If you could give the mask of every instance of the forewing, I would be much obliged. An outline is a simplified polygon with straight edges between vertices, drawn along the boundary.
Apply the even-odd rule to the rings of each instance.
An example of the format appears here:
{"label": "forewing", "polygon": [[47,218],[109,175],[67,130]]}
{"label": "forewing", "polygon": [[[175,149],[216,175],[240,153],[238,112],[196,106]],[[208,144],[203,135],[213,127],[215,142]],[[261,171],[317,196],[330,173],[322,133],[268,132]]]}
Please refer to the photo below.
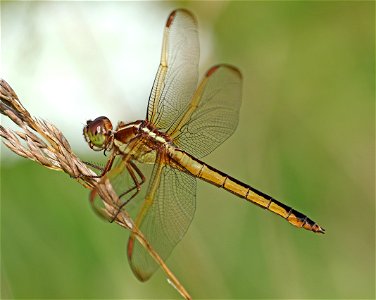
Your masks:
{"label": "forewing", "polygon": [[168,130],[172,125],[185,110],[194,92],[197,85],[198,75],[199,51],[199,45],[197,23],[194,17],[189,11],[183,9],[179,9],[172,12],[168,18],[165,27],[162,48],[161,60],[149,99],[147,115],[147,119],[156,126],[159,130],[164,132]]}
{"label": "forewing", "polygon": [[240,71],[235,67],[227,65],[219,65],[211,68],[207,73],[194,94],[184,115],[175,127],[171,128],[171,131],[167,132],[173,139],[174,143],[182,149],[197,157],[203,157],[210,153],[232,135],[236,128],[238,123],[241,101],[242,79]]}
{"label": "forewing", "polygon": [[[136,224],[153,248],[163,260],[167,259],[173,249],[185,234],[193,218],[195,210],[196,178],[195,178],[168,165],[164,165],[162,158],[155,164],[147,194],[142,207],[136,219]],[[157,270],[158,266],[150,255],[136,239],[132,233],[128,242],[128,258],[132,269],[135,275],[142,281],[149,279],[152,274]]]}

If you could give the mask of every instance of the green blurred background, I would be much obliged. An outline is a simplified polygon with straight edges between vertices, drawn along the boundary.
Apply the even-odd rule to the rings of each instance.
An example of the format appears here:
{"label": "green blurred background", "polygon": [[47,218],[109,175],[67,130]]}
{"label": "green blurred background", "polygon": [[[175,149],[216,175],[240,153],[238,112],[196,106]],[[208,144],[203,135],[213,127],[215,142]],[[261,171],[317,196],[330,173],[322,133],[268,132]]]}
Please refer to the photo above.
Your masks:
{"label": "green blurred background", "polygon": [[[198,183],[196,216],[186,236],[170,257],[168,264],[194,298],[311,298],[344,299],[375,298],[375,293],[374,98],[375,83],[374,72],[374,2],[156,2],[60,3],[50,4],[43,2],[22,3],[2,2],[2,61],[5,66],[1,74],[14,88],[27,108],[40,100],[27,90],[39,91],[47,87],[44,82],[32,80],[36,66],[39,62],[37,53],[45,51],[43,42],[35,32],[52,30],[57,11],[67,10],[72,12],[72,27],[66,27],[65,38],[78,32],[86,36],[94,33],[87,31],[92,21],[102,25],[102,18],[84,19],[93,11],[111,19],[111,13],[135,10],[139,14],[128,35],[124,28],[108,28],[119,40],[107,46],[115,51],[121,40],[134,39],[134,47],[143,47],[143,52],[153,55],[152,70],[147,78],[148,87],[143,93],[148,94],[158,62],[163,25],[170,11],[178,7],[187,7],[197,16],[204,54],[201,72],[211,65],[221,62],[234,64],[241,69],[244,77],[244,94],[239,126],[235,134],[204,161],[306,213],[328,231],[324,236],[293,228],[285,221],[221,190],[202,182]],[[17,160],[3,146],[1,154],[1,298],[178,298],[177,293],[168,285],[162,272],[158,271],[148,283],[140,283],[132,274],[125,255],[125,249],[128,232],[113,224],[106,224],[94,215],[88,204],[88,192],[66,175],[46,169],[24,159]],[[92,98],[78,97],[74,91],[68,91],[71,102],[106,103],[101,114],[108,114],[107,110],[121,110],[121,89],[127,89],[128,81],[110,86],[112,57],[93,51],[87,61],[74,60],[75,67],[86,89],[105,90],[107,97],[94,93]],[[82,159],[96,161],[101,156],[90,153],[81,136],[82,126],[88,117],[83,110],[73,117],[67,111],[60,114],[75,131],[73,144]],[[131,31],[150,17],[157,24],[158,42],[151,44],[146,36],[135,38]],[[87,51],[93,46],[79,39],[69,47],[56,36],[56,48],[63,47],[73,57],[78,51]],[[34,115],[56,123],[54,117],[47,117],[47,111],[54,110],[53,98],[49,107],[38,107],[31,110]],[[115,58],[120,65],[144,60],[126,53]],[[143,117],[128,111],[127,103],[123,103],[125,117],[115,117],[126,121]],[[135,99],[138,110],[145,112],[147,99]],[[50,16],[49,23],[40,24],[37,15]],[[77,18],[88,27],[74,27]],[[14,64],[7,64],[7,57],[13,57]],[[135,83],[143,75],[135,73]],[[74,76],[67,71],[62,77]],[[17,35],[21,41],[12,44]]]}

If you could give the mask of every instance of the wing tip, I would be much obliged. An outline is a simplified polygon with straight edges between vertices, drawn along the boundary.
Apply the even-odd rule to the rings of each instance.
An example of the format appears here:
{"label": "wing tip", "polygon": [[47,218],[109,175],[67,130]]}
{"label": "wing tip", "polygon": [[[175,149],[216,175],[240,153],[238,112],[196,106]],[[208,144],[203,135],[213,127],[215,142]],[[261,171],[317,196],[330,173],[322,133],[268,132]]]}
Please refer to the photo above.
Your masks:
{"label": "wing tip", "polygon": [[154,273],[148,274],[142,274],[138,268],[136,268],[132,262],[132,258],[134,247],[135,239],[134,235],[131,235],[128,240],[127,253],[128,260],[132,271],[136,277],[139,281],[144,282],[148,280],[151,276]]}
{"label": "wing tip", "polygon": [[175,19],[177,14],[180,13],[188,15],[194,22],[195,23],[197,23],[197,21],[193,13],[190,11],[184,8],[180,8],[173,10],[168,17],[165,28],[170,28],[172,24]]}
{"label": "wing tip", "polygon": [[177,11],[178,10],[173,10],[175,11],[172,11],[168,17],[166,24],[166,27],[169,28],[173,22],[173,21],[175,18]]}
{"label": "wing tip", "polygon": [[239,69],[236,67],[232,65],[228,64],[220,64],[213,66],[207,71],[205,76],[208,77],[209,77],[219,69],[221,68],[225,68],[230,70],[234,72],[239,78],[242,78],[242,75]]}

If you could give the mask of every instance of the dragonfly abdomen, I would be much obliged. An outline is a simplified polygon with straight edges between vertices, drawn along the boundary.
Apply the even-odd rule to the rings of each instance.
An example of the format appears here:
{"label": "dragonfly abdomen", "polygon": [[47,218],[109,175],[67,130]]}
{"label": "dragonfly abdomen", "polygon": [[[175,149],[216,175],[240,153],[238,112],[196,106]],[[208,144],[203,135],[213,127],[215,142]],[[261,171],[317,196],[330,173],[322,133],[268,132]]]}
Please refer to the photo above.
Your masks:
{"label": "dragonfly abdomen", "polygon": [[278,215],[287,220],[291,224],[297,227],[306,229],[307,230],[324,234],[325,230],[305,215],[286,205],[242,182],[210,166],[181,150],[175,149],[170,154],[173,160],[194,176],[199,178],[224,189],[230,192]]}

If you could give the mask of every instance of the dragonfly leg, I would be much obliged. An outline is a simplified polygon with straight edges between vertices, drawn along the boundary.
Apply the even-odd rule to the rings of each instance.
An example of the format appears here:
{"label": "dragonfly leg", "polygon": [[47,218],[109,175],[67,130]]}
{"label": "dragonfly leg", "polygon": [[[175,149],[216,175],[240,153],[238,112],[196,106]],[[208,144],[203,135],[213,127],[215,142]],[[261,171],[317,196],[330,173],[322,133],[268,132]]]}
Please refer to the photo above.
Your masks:
{"label": "dragonfly leg", "polygon": [[115,157],[115,155],[112,155],[106,164],[105,167],[99,166],[93,163],[89,162],[83,161],[86,165],[98,170],[99,170],[102,172],[98,175],[85,175],[81,174],[76,177],[79,178],[100,178],[110,170],[114,161]]}
{"label": "dragonfly leg", "polygon": [[85,165],[89,166],[102,172],[103,172],[105,168],[102,166],[97,165],[93,163],[85,161],[83,161]]}
{"label": "dragonfly leg", "polygon": [[[124,192],[118,197],[120,198],[132,191],[132,190],[137,189],[137,194],[141,189],[141,185],[145,182],[145,178],[141,171],[139,169],[134,162],[130,161],[129,160],[129,165],[127,165],[127,169],[132,178],[132,179],[135,184],[135,186],[134,186],[125,192]],[[121,206],[122,207],[128,203],[132,199],[129,199],[125,201]],[[135,170],[140,179],[140,182],[138,182],[137,178],[134,172]],[[132,198],[134,197],[133,195]],[[133,171],[132,169],[133,167]]]}
{"label": "dragonfly leg", "polygon": [[84,164],[88,166],[101,171],[101,174],[97,175],[89,175],[79,174],[78,176],[74,176],[75,179],[95,178],[101,178],[103,176],[105,168],[101,166],[99,166],[90,162],[83,161]]}
{"label": "dragonfly leg", "polygon": [[[134,162],[130,161],[129,160],[129,164],[125,165],[135,185],[126,191],[119,195],[119,199],[120,198],[126,195],[135,190],[135,192],[125,201],[120,205],[117,212],[114,216],[110,222],[112,223],[120,212],[123,207],[127,204],[140,192],[142,184],[145,182],[145,178],[141,171],[139,169]],[[135,173],[136,172],[139,177],[140,181],[139,182]]]}

